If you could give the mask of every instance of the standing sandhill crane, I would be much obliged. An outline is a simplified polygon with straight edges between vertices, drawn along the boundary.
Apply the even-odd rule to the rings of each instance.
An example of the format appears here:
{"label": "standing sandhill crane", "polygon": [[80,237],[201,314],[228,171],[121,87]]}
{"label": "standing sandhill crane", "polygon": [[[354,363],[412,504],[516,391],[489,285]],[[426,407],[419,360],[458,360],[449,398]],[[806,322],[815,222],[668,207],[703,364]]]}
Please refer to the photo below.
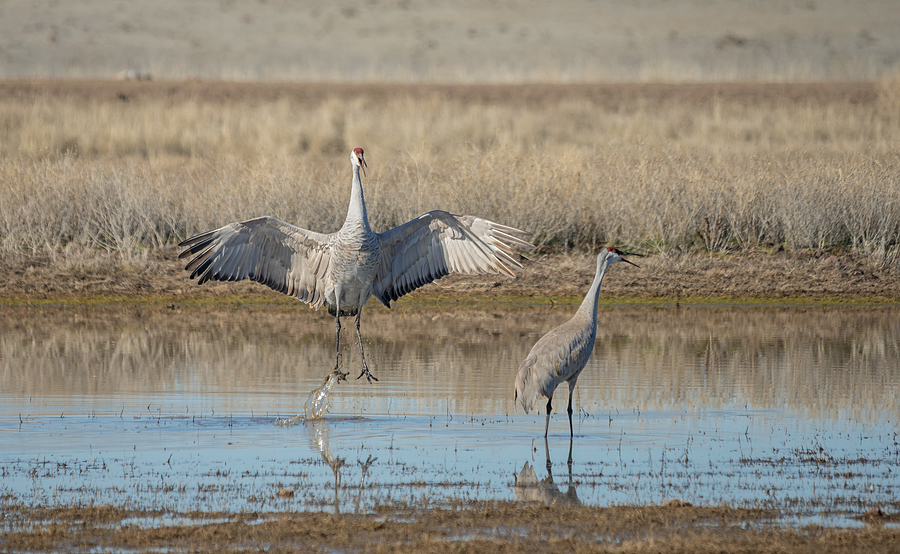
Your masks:
{"label": "standing sandhill crane", "polygon": [[462,216],[436,210],[424,214],[400,226],[381,233],[374,233],[369,226],[359,171],[366,167],[363,148],[355,148],[351,153],[352,180],[350,202],[345,222],[337,233],[323,234],[302,229],[268,216],[229,225],[191,237],[179,244],[188,247],[178,258],[195,256],[185,267],[200,284],[210,280],[226,281],[253,280],[308,304],[316,309],[325,304],[336,323],[336,372],[340,366],[340,317],[356,315],[357,336],[362,359],[362,370],[358,378],[365,375],[369,381],[377,380],[369,370],[364,354],[360,330],[360,314],[369,297],[373,295],[385,305],[422,286],[451,273],[514,275],[509,266],[523,267],[512,255],[511,245],[529,250],[534,246],[525,240],[530,233],[472,216]]}
{"label": "standing sandhill crane", "polygon": [[567,382],[569,395],[567,412],[570,426],[570,436],[574,436],[572,420],[572,396],[578,378],[592,353],[596,337],[597,319],[597,306],[599,291],[605,272],[611,264],[622,261],[639,267],[622,256],[629,255],[613,247],[607,247],[598,254],[596,273],[588,293],[574,316],[568,321],[544,335],[534,346],[519,368],[515,383],[515,398],[527,414],[533,408],[539,396],[548,397],[545,433],[546,439],[550,420],[552,396],[560,383]]}

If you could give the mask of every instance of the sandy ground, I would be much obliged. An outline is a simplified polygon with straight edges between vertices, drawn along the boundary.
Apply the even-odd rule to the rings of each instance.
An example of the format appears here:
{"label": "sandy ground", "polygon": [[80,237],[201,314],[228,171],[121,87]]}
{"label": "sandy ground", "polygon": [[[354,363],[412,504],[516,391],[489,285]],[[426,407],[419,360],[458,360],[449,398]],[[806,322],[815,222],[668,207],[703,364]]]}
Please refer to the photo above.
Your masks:
{"label": "sandy ground", "polygon": [[0,77],[107,78],[130,69],[133,77],[251,80],[446,82],[712,81],[731,80],[803,81],[876,79],[896,73],[900,56],[900,13],[893,0],[758,0],[751,2],[720,0],[646,0],[622,3],[611,0],[567,0],[549,3],[538,0],[432,2],[408,0],[340,0],[332,2],[269,0],[239,2],[234,0],[160,1],[149,3],[112,1],[6,0],[0,3]]}

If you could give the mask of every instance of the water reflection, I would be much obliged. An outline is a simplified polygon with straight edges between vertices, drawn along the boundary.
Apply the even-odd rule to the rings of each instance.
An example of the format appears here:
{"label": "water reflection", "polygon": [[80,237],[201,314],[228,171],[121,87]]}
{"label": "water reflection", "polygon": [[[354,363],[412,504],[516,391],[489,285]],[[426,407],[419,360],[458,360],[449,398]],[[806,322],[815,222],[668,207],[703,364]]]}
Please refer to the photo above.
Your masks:
{"label": "water reflection", "polygon": [[[285,425],[291,425],[296,424],[303,428],[304,433],[310,438],[310,443],[313,451],[318,451],[322,459],[332,472],[333,476],[333,507],[334,513],[341,513],[340,491],[348,488],[342,484],[343,471],[348,465],[346,456],[337,456],[332,452],[330,436],[331,426],[335,423],[319,418],[306,420],[299,420],[295,422],[290,422],[286,420]],[[368,454],[366,460],[357,459],[357,465],[360,470],[361,476],[354,503],[355,512],[359,513],[369,471],[378,458]]]}
{"label": "water reflection", "polygon": [[[353,380],[331,389],[329,417],[290,425],[273,424],[305,413],[303,402],[333,366],[334,351],[322,313],[274,305],[152,310],[127,305],[101,308],[0,308],[0,500],[44,505],[95,502],[176,511],[369,510],[394,503],[427,507],[460,501],[516,498],[544,503],[600,505],[659,503],[675,497],[697,504],[808,510],[796,522],[823,524],[819,511],[846,514],[894,504],[900,467],[897,414],[900,386],[900,308],[708,308],[600,307],[597,346],[575,392],[575,438],[559,427],[544,444],[543,467],[533,439],[542,435],[545,416],[515,411],[512,384],[519,363],[540,335],[570,317],[576,306],[463,309],[434,312],[402,307],[370,310],[367,355],[382,381],[374,384]],[[357,353],[348,348],[343,355],[348,366]]]}
{"label": "water reflection", "polygon": [[573,478],[573,460],[572,455],[574,439],[570,436],[567,462],[568,480],[566,492],[562,492],[554,482],[551,458],[548,439],[544,436],[545,455],[547,475],[545,479],[538,481],[534,468],[526,460],[521,471],[516,475],[514,487],[516,500],[523,502],[537,502],[549,506],[553,505],[570,506],[580,506],[581,502],[578,497]]}
{"label": "water reflection", "polygon": [[314,447],[318,450],[326,464],[330,467],[334,475],[334,509],[335,513],[340,513],[340,504],[338,494],[341,484],[341,470],[346,464],[346,459],[332,454],[330,446],[329,433],[329,425],[321,419],[307,421],[305,424],[306,430],[310,433]]}
{"label": "water reflection", "polygon": [[[718,410],[738,407],[787,410],[806,418],[848,418],[863,422],[882,418],[885,406],[897,405],[900,376],[900,314],[897,308],[600,308],[597,346],[575,392],[575,408],[583,415],[607,416],[623,410]],[[302,401],[331,368],[332,347],[315,312],[261,306],[237,310],[144,311],[133,308],[106,310],[7,309],[0,321],[0,396],[38,399],[48,406],[78,401],[118,412],[132,401],[185,402],[181,410],[279,414],[288,416],[303,413]],[[369,352],[373,366],[385,376],[378,384],[346,383],[332,395],[332,414],[514,414],[513,379],[518,364],[541,333],[571,316],[570,309],[535,307],[518,309],[460,310],[438,315],[414,310],[370,310]],[[345,358],[356,355],[348,348]]]}

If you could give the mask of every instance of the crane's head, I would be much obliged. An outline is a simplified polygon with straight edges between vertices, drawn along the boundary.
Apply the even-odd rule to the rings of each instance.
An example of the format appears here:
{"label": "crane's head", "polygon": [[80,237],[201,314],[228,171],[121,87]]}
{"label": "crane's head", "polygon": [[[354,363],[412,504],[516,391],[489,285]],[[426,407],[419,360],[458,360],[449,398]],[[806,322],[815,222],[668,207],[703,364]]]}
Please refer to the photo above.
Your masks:
{"label": "crane's head", "polygon": [[351,163],[353,167],[358,166],[362,168],[365,176],[366,163],[364,157],[364,150],[359,147],[353,149],[351,153]]}
{"label": "crane's head", "polygon": [[614,247],[607,247],[605,250],[606,258],[610,264],[617,262],[625,262],[634,266],[639,267],[638,265],[625,258],[626,255],[631,255],[640,256],[640,254],[636,254],[624,252]]}

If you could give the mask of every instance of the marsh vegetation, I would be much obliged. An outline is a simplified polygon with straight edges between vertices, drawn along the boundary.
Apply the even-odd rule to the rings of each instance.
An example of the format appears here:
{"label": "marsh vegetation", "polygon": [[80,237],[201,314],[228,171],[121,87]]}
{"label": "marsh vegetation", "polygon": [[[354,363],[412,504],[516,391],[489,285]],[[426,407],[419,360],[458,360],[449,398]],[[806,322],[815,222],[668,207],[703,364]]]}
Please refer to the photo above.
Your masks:
{"label": "marsh vegetation", "polygon": [[112,254],[125,263],[139,261],[195,232],[266,213],[321,232],[337,230],[345,213],[349,178],[346,157],[351,146],[365,146],[370,164],[365,186],[373,228],[386,229],[434,207],[480,215],[531,231],[543,251],[588,251],[606,243],[622,245],[648,253],[773,251],[851,253],[872,267],[897,272],[900,253],[900,87],[896,81],[867,84],[793,85],[493,86],[309,85],[174,83],[6,83],[0,101],[0,249],[4,255],[61,256],[69,260]]}

